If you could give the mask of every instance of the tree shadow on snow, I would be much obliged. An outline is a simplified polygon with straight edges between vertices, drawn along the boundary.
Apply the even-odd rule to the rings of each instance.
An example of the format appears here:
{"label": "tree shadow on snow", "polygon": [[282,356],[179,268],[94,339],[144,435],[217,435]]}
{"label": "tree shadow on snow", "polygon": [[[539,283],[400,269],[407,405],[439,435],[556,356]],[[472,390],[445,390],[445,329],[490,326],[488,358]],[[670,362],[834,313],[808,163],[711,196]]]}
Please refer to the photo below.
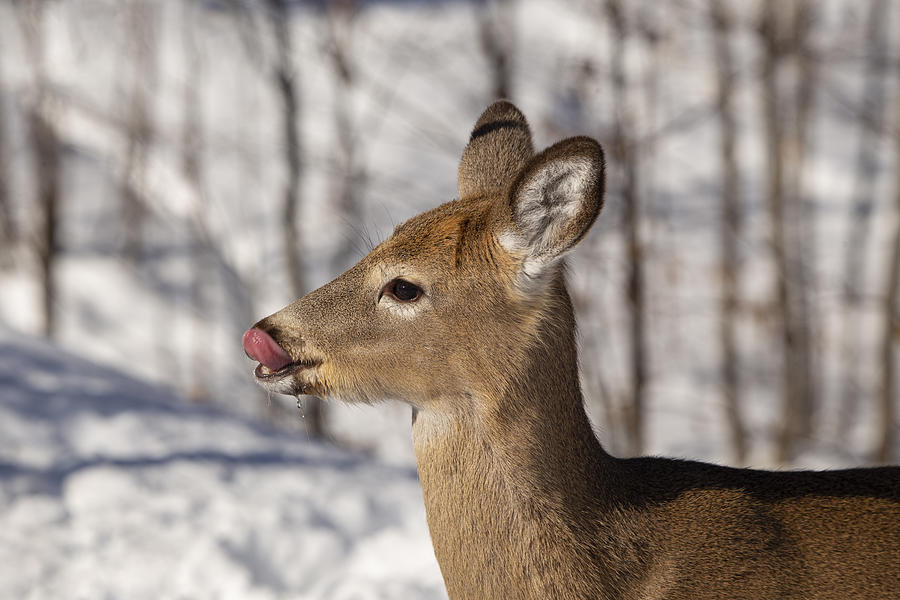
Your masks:
{"label": "tree shadow on snow", "polygon": [[[40,444],[45,457],[50,453],[50,460],[30,461],[17,457],[15,451],[0,449],[0,490],[5,496],[38,493],[59,495],[68,476],[97,466],[131,469],[157,468],[176,462],[212,463],[230,469],[241,467],[275,467],[320,468],[349,471],[368,463],[365,458],[317,443],[311,443],[262,423],[212,406],[188,404],[169,392],[64,352],[46,342],[0,329],[0,435],[27,444]],[[103,436],[122,417],[131,415],[163,430],[153,441],[152,451],[141,453],[140,445],[111,455],[79,451],[75,443],[77,435]],[[216,432],[223,428],[227,431],[237,431],[246,441],[220,449]],[[378,465],[405,477],[416,478],[415,469]],[[91,426],[91,434],[72,433],[73,424],[87,421]],[[199,431],[205,433],[194,443],[189,437]],[[172,439],[171,450],[159,449]]]}

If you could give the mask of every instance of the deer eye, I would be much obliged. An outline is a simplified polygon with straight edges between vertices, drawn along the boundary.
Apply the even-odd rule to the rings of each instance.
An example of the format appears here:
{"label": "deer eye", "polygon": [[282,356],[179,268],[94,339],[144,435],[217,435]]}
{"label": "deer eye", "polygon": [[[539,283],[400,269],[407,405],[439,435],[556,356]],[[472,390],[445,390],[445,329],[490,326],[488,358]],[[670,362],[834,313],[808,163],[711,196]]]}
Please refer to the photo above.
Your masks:
{"label": "deer eye", "polygon": [[419,299],[422,294],[422,289],[410,282],[402,279],[395,279],[386,286],[389,293],[397,300],[403,302],[413,302]]}

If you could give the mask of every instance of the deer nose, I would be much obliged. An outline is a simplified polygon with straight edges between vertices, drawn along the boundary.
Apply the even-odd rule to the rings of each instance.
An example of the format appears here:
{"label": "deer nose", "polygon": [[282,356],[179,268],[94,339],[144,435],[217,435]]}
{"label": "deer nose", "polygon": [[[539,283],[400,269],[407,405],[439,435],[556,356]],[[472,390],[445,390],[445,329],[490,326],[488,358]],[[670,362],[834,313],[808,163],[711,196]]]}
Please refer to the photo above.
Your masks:
{"label": "deer nose", "polygon": [[272,371],[277,371],[294,361],[287,352],[282,348],[275,341],[270,335],[258,328],[251,328],[244,333],[242,339],[242,346],[247,355]]}

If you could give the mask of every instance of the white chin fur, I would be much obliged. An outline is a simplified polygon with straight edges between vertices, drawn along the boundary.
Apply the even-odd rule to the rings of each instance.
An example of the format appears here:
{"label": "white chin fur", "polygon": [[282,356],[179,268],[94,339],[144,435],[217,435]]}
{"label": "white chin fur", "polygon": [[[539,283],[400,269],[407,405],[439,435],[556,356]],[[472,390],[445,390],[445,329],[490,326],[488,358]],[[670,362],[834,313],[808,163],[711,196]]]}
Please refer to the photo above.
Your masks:
{"label": "white chin fur", "polygon": [[262,380],[257,378],[256,382],[268,392],[287,395],[295,395],[299,394],[302,387],[292,374],[283,378],[275,380]]}

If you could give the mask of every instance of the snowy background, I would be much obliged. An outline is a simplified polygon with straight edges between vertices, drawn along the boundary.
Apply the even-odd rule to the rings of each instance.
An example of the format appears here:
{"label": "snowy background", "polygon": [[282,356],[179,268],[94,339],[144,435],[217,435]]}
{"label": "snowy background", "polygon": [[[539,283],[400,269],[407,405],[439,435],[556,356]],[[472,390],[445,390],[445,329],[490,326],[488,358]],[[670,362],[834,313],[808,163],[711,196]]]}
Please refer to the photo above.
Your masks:
{"label": "snowy background", "polygon": [[414,467],[389,466],[303,438],[212,407],[192,405],[152,385],[4,329],[0,331],[0,436],[0,597],[25,599],[168,598],[438,598],[445,597],[427,532],[421,494]]}
{"label": "snowy background", "polygon": [[[900,124],[900,5],[882,0],[775,3],[813,14],[803,50],[784,51],[779,81],[785,128],[801,119],[790,98],[801,88],[800,58],[813,57],[813,104],[805,122],[801,167],[790,230],[802,239],[802,286],[813,309],[814,426],[795,441],[787,458],[775,456],[784,369],[767,196],[768,164],[763,92],[766,53],[759,22],[766,2],[722,2],[731,19],[731,67],[742,227],[737,237],[740,301],[735,319],[741,414],[748,449],[739,461],[731,449],[722,385],[719,334],[722,169],[715,41],[708,1],[627,2],[621,38],[608,1],[495,0],[486,2],[89,0],[0,2],[0,598],[441,598],[443,591],[427,533],[409,437],[409,408],[326,406],[324,438],[314,439],[292,399],[268,398],[252,382],[239,337],[250,324],[340,273],[403,219],[455,197],[456,166],[474,120],[501,90],[529,116],[538,148],[567,135],[591,134],[607,147],[609,187],[606,212],[571,261],[588,410],[604,445],[620,456],[634,448],[625,428],[634,395],[624,205],[626,171],[615,158],[618,135],[630,145],[630,163],[639,165],[640,245],[647,334],[643,452],[754,466],[836,467],[871,463],[883,432],[898,429],[878,408],[886,365],[878,346],[889,333],[882,316],[897,220]],[[295,244],[300,267],[291,273],[282,243],[286,189],[297,209]],[[283,76],[291,82],[299,160],[290,164]],[[849,301],[845,253],[858,247],[863,257]],[[54,193],[53,242],[46,245],[48,188]],[[616,52],[622,52],[623,77],[616,80]]]}

